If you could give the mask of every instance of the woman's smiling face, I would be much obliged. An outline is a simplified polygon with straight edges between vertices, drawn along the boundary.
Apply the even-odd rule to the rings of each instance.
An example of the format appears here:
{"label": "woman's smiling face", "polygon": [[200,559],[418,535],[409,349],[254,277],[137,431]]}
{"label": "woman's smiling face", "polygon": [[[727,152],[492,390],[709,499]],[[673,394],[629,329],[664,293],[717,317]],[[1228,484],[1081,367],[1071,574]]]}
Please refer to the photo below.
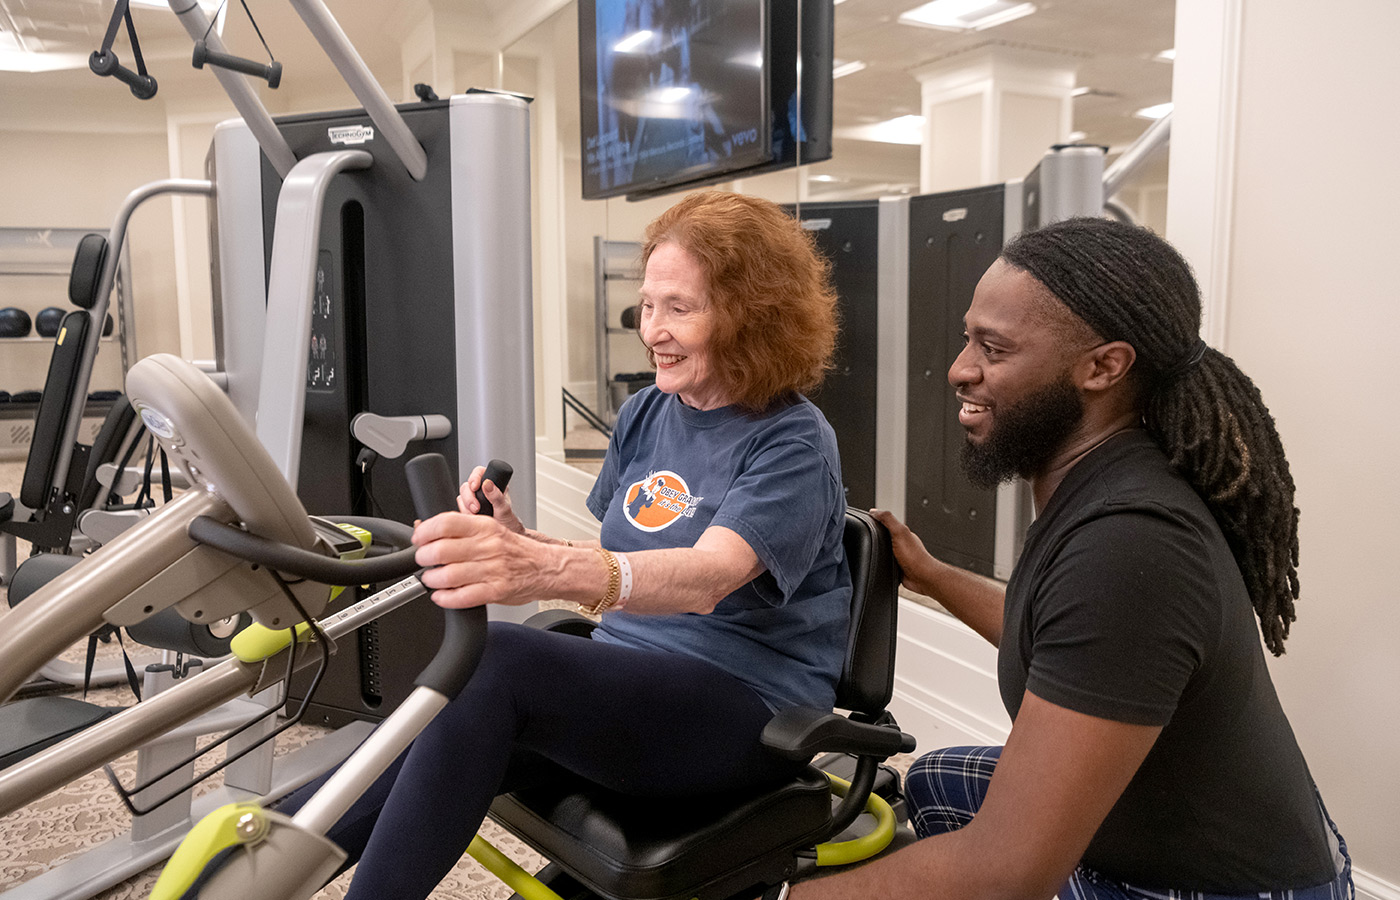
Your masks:
{"label": "woman's smiling face", "polygon": [[704,410],[726,406],[731,402],[716,378],[710,351],[713,309],[708,298],[708,278],[699,260],[678,244],[668,241],[657,246],[648,259],[641,291],[640,335],[655,357],[658,389],[674,394],[689,406]]}

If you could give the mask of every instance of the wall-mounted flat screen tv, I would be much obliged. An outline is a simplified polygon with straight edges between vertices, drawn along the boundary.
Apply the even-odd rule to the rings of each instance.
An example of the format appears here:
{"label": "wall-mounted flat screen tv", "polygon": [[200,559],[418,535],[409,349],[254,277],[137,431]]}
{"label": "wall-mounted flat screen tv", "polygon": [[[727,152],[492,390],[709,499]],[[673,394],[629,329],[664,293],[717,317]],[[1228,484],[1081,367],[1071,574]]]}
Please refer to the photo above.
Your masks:
{"label": "wall-mounted flat screen tv", "polygon": [[832,0],[579,0],[583,196],[590,200],[622,195],[635,199],[831,157]]}

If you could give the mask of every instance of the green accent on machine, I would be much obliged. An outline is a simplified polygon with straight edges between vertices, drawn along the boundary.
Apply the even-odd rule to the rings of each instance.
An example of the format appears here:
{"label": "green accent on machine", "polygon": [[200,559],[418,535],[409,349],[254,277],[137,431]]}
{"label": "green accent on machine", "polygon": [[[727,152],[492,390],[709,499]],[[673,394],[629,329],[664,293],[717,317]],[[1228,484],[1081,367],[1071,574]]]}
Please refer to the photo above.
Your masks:
{"label": "green accent on machine", "polygon": [[[231,640],[230,649],[234,656],[246,663],[260,662],[280,652],[292,643],[292,629],[271,629],[254,622]],[[326,523],[312,518],[313,524],[329,526],[342,532],[347,536],[336,541],[328,532],[330,528],[317,528],[318,533],[327,539],[341,560],[364,559],[372,540],[371,532],[356,526],[343,523]],[[296,639],[298,643],[309,643],[314,637],[310,624],[303,622],[295,626]],[[345,588],[335,587],[330,595],[332,600]]]}
{"label": "green accent on machine", "polygon": [[[869,831],[853,839],[841,842],[828,842],[816,846],[816,859],[818,867],[846,865],[871,858],[882,851],[892,842],[896,825],[896,817],[889,803],[872,791],[867,800],[864,810],[875,817],[875,826]],[[851,787],[849,782],[827,772],[826,775],[832,786],[832,792],[838,796],[845,796]]]}
{"label": "green accent on machine", "polygon": [[228,848],[260,840],[267,833],[266,815],[257,803],[232,803],[216,809],[194,826],[172,856],[152,889],[151,900],[177,900],[187,892],[214,858]]}
{"label": "green accent on machine", "polygon": [[513,890],[523,900],[562,900],[558,894],[520,866],[479,835],[473,838],[467,850],[468,854],[497,878]]}

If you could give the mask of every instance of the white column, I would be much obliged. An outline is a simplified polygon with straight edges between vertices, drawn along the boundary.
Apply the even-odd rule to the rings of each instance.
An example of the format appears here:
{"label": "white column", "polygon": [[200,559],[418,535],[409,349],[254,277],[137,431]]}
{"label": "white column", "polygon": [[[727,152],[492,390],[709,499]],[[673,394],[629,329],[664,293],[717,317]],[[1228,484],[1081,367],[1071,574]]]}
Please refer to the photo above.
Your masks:
{"label": "white column", "polygon": [[1176,59],[1173,72],[1173,113],[1166,225],[1166,236],[1194,268],[1203,296],[1202,336],[1212,347],[1227,348],[1227,299],[1229,280],[1229,252],[1235,200],[1235,174],[1243,0],[1181,0],[1176,13]]}
{"label": "white column", "polygon": [[924,194],[1000,182],[1028,175],[1049,147],[1066,141],[1072,128],[1072,95],[1076,74],[1074,59],[1055,53],[999,47],[989,47],[930,64],[912,71],[921,84],[921,108],[924,119],[920,188]]}

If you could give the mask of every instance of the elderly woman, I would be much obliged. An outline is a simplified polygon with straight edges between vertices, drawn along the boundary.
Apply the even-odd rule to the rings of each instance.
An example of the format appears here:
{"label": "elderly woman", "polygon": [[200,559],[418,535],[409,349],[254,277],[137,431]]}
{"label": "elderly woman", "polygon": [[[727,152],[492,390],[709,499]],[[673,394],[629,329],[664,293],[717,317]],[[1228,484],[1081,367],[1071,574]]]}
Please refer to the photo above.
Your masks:
{"label": "elderly woman", "polygon": [[[503,494],[476,469],[463,487],[460,512],[442,514],[418,525],[414,538],[434,602],[448,608],[564,597],[603,617],[591,640],[493,622],[480,667],[470,684],[330,834],[352,853],[364,849],[348,898],[426,897],[460,857],[496,795],[570,772],[620,792],[645,797],[690,796],[757,786],[790,774],[792,765],[766,755],[757,738],[775,712],[790,705],[831,706],[848,628],[850,577],[842,549],[844,501],[834,433],[801,391],[817,386],[832,354],[837,327],[827,267],[798,223],[771,202],[709,191],[687,197],[651,224],[645,234],[639,332],[657,371],[657,382],[625,403],[588,506],[602,522],[601,543],[559,540],[523,527]],[[495,506],[494,518],[473,516],[478,485]]]}

